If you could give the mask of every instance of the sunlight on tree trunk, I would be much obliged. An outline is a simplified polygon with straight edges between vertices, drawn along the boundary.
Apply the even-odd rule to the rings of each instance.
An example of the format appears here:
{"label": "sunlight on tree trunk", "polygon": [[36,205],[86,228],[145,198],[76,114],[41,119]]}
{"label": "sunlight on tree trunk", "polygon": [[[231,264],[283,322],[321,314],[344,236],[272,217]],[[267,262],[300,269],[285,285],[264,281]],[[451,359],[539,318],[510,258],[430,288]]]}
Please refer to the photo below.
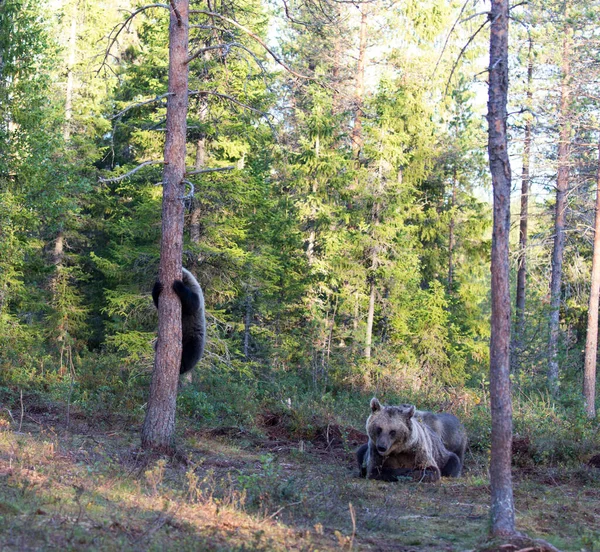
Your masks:
{"label": "sunlight on tree trunk", "polygon": [[159,278],[164,287],[159,303],[159,319],[158,342],[147,410],[142,432],[142,447],[163,450],[171,450],[175,426],[175,411],[182,341],[181,328],[181,303],[171,288],[174,280],[181,279],[181,269],[184,214],[182,197],[186,154],[186,122],[188,103],[188,67],[186,63],[188,46],[188,0],[176,0],[171,4],[169,34],[169,96],[167,106],[167,127],[164,157],[161,256]]}
{"label": "sunlight on tree trunk", "polygon": [[511,476],[512,410],[509,371],[510,329],[509,246],[511,174],[507,146],[506,124],[507,114],[506,110],[508,87],[508,0],[492,0],[491,11],[488,119],[489,130],[488,149],[493,188],[493,223],[491,269],[492,278],[491,283],[492,305],[490,355],[490,393],[492,422],[490,472],[491,494],[491,535],[496,536],[509,536],[515,533],[515,517]]}
{"label": "sunlight on tree trunk", "polygon": [[585,349],[583,392],[585,403],[586,413],[589,418],[595,418],[596,414],[595,407],[596,375],[598,324],[598,313],[600,293],[600,141],[597,173],[597,187],[596,194],[594,236],[591,283],[588,312],[586,344]]}

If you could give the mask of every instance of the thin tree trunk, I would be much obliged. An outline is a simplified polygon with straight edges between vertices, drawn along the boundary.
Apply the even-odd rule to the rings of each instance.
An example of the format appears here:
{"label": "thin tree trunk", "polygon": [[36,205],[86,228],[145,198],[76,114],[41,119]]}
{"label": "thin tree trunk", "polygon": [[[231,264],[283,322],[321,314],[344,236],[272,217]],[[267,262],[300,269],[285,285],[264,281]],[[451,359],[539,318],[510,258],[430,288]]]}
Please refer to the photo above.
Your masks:
{"label": "thin tree trunk", "polygon": [[491,535],[496,536],[509,536],[515,534],[515,517],[511,476],[512,410],[509,373],[510,328],[509,247],[511,174],[507,146],[506,124],[507,114],[506,110],[508,87],[508,0],[491,0],[490,55],[488,117],[489,132],[488,149],[493,188],[493,224],[491,270],[491,287],[492,303],[490,357],[490,391],[492,420],[490,470],[491,496]]}
{"label": "thin tree trunk", "polygon": [[359,158],[363,146],[362,125],[362,108],[364,97],[364,82],[366,59],[367,27],[367,10],[363,4],[361,15],[358,61],[356,75],[355,112],[354,126],[352,132],[352,142],[353,154],[358,166]]}
{"label": "thin tree trunk", "polygon": [[449,295],[453,294],[454,261],[453,257],[455,245],[455,216],[454,209],[456,204],[457,194],[457,171],[455,166],[453,173],[451,207],[451,212],[449,228],[449,245],[448,268],[448,291]]}
{"label": "thin tree trunk", "polygon": [[[565,236],[565,228],[567,205],[567,195],[569,183],[569,164],[571,127],[570,122],[570,55],[572,28],[566,23],[563,39],[561,91],[560,104],[560,122],[558,156],[558,166],[554,234],[554,244],[552,258],[552,272],[550,290],[550,312],[548,358],[548,371],[547,376],[550,389],[555,393],[558,388],[559,369],[558,360],[559,319]],[[566,21],[568,17],[568,4],[566,4],[564,16]]]}
{"label": "thin tree trunk", "polygon": [[[365,345],[365,351],[364,355],[367,360],[371,359],[372,337],[372,332],[374,321],[374,314],[376,290],[375,281],[374,275],[372,275],[370,283],[369,306],[368,308],[367,323]],[[372,262],[374,264],[377,262],[375,257]]]}
{"label": "thin tree trunk", "polygon": [[181,303],[172,289],[173,281],[181,278],[181,265],[183,245],[184,212],[182,199],[186,152],[186,123],[188,103],[188,67],[186,62],[188,51],[189,0],[172,0],[171,7],[169,33],[169,76],[165,149],[164,156],[161,255],[159,278],[164,287],[159,300],[159,318],[158,341],[146,416],[142,430],[142,447],[168,451],[172,450],[175,425],[175,411],[182,342],[181,327]]}
{"label": "thin tree trunk", "polygon": [[[516,296],[517,325],[515,343],[515,350],[519,355],[523,350],[525,327],[526,287],[526,252],[528,236],[528,203],[530,180],[531,145],[532,139],[532,116],[527,112],[525,125],[524,146],[522,164],[521,191],[520,226],[519,237],[519,249]],[[533,61],[533,42],[530,37],[529,43],[527,77],[526,107],[529,111],[532,107]]]}
{"label": "thin tree trunk", "polygon": [[[190,217],[190,241],[197,245],[200,241],[202,226],[202,200],[195,196],[192,201],[192,209]],[[194,166],[195,170],[200,170],[206,165],[206,136],[203,131],[196,143],[195,165]],[[208,107],[204,100],[200,106],[199,115],[200,123],[204,123],[206,119]]]}
{"label": "thin tree trunk", "polygon": [[369,303],[365,341],[365,357],[367,360],[371,358],[372,338],[373,332],[376,291],[376,271],[379,265],[379,244],[376,243],[377,237],[377,229],[379,225],[381,216],[381,205],[384,189],[383,166],[383,139],[385,135],[385,129],[380,140],[379,149],[378,184],[372,209],[371,220],[371,245],[372,249],[371,254],[371,272],[368,279],[370,289],[369,296]]}
{"label": "thin tree trunk", "polygon": [[[307,256],[309,265],[314,263],[314,251],[316,243],[316,222],[317,216],[316,207],[311,207],[311,215],[309,223],[310,227],[307,248]],[[315,202],[318,189],[318,184],[316,175],[314,175],[312,180],[311,191],[313,195],[313,203]],[[320,137],[318,134],[315,138],[315,157],[318,161],[320,157]]]}
{"label": "thin tree trunk", "polygon": [[598,313],[600,293],[600,141],[599,143],[599,157],[597,175],[597,184],[595,214],[595,229],[593,251],[592,269],[590,294],[588,312],[587,333],[585,351],[583,393],[585,403],[586,413],[589,418],[596,417],[595,404],[596,378],[596,369],[598,338]]}
{"label": "thin tree trunk", "polygon": [[245,308],[246,310],[244,320],[244,330],[243,351],[244,357],[246,361],[250,361],[250,335],[252,316],[252,299],[251,292],[247,291],[245,302]]}
{"label": "thin tree trunk", "polygon": [[70,32],[69,45],[69,56],[67,72],[67,81],[65,105],[65,121],[63,133],[64,140],[67,141],[70,139],[72,114],[72,106],[74,87],[74,70],[76,59],[77,20],[78,12],[76,4],[73,9]]}

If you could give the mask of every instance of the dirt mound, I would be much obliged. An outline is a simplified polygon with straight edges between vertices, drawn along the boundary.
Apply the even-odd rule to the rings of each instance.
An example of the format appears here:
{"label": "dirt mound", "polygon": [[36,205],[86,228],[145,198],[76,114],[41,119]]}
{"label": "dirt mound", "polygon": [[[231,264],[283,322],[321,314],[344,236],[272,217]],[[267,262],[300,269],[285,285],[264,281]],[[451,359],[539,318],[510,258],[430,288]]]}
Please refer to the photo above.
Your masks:
{"label": "dirt mound", "polygon": [[260,417],[260,424],[270,440],[295,442],[302,440],[312,445],[315,449],[334,452],[341,451],[352,451],[362,444],[367,442],[368,438],[366,434],[351,427],[346,427],[333,423],[325,423],[321,420],[314,419],[301,428],[294,420],[292,414],[271,412],[267,411]]}

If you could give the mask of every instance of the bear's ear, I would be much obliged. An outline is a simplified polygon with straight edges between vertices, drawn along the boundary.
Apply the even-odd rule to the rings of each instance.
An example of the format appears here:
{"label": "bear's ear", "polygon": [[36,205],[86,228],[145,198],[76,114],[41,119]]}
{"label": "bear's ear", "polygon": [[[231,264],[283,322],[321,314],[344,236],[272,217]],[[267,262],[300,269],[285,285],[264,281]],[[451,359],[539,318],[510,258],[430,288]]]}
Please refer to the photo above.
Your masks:
{"label": "bear's ear", "polygon": [[415,407],[414,405],[410,405],[407,411],[407,415],[409,419],[413,417],[415,412]]}
{"label": "bear's ear", "polygon": [[372,413],[378,412],[381,408],[381,404],[380,403],[376,397],[373,397],[370,402],[370,406]]}

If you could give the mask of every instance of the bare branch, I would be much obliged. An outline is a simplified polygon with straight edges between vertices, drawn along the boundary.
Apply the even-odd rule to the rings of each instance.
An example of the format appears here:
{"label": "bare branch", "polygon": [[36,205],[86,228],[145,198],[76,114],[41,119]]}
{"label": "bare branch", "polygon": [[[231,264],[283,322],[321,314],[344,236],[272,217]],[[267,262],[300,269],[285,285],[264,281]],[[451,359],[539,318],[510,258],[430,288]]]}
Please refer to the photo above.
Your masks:
{"label": "bare branch", "polygon": [[188,64],[195,59],[205,52],[212,50],[224,49],[227,50],[231,47],[233,43],[225,43],[227,44],[222,44],[211,46],[207,46],[199,49],[187,59],[185,63]]}
{"label": "bare branch", "polygon": [[130,171],[124,174],[117,177],[109,178],[99,178],[99,182],[106,183],[110,183],[119,182],[129,177],[141,169],[146,166],[160,164],[165,164],[165,162],[161,160],[151,160],[142,163]]}
{"label": "bare branch", "polygon": [[119,118],[124,114],[130,110],[138,107],[159,101],[170,95],[170,93],[166,93],[147,100],[144,100],[130,105],[121,111],[109,118],[111,120]]}
{"label": "bare branch", "polygon": [[221,93],[213,91],[192,91],[194,90],[188,92],[189,95],[197,95],[202,96],[209,95],[218,97],[229,101],[244,108],[257,113],[265,117],[269,117],[268,113],[265,112],[251,106],[242,102],[231,96]]}
{"label": "bare branch", "polygon": [[453,65],[447,82],[445,92],[444,94],[447,95],[450,84],[454,73],[462,57],[466,51],[469,46],[481,30],[488,24],[489,20],[485,20],[480,26],[471,36],[463,48],[462,48]]}
{"label": "bare branch", "polygon": [[484,15],[489,17],[490,13],[489,11],[484,11],[486,12],[478,12],[469,16],[464,19],[463,19],[459,22],[462,24],[467,22],[470,21],[470,20],[481,16]]}
{"label": "bare branch", "polygon": [[191,182],[187,180],[183,180],[183,183],[190,186],[190,190],[189,194],[185,195],[182,199],[184,200],[191,199],[194,197],[195,189],[194,184]]}
{"label": "bare branch", "polygon": [[182,25],[182,19],[180,14],[175,5],[174,0],[170,0],[170,5],[174,12],[177,19],[177,23],[180,28]]}
{"label": "bare branch", "polygon": [[237,168],[236,166],[226,166],[228,167],[212,168],[208,168],[193,170],[186,172],[186,176],[188,176],[206,173],[213,172],[220,172],[233,170]]}
{"label": "bare branch", "polygon": [[109,35],[110,42],[105,52],[104,58],[102,63],[96,74],[99,74],[100,71],[104,66],[112,48],[121,32],[123,31],[135,16],[144,11],[154,8],[164,8],[169,10],[170,6],[168,4],[156,3],[141,7],[130,14],[124,22],[120,23],[114,27]]}
{"label": "bare branch", "polygon": [[298,73],[289,67],[260,37],[246,27],[232,19],[218,13],[204,10],[190,10],[190,14],[196,14],[206,15],[210,17],[215,17],[233,25],[248,35],[261,45],[271,56],[275,61],[291,74],[299,78],[307,80],[316,80],[312,77]]}
{"label": "bare branch", "polygon": [[432,79],[435,74],[445,51],[451,35],[456,27],[460,21],[460,19],[470,0],[466,0],[462,7],[456,20],[451,28],[445,41],[443,47],[432,74]]}

